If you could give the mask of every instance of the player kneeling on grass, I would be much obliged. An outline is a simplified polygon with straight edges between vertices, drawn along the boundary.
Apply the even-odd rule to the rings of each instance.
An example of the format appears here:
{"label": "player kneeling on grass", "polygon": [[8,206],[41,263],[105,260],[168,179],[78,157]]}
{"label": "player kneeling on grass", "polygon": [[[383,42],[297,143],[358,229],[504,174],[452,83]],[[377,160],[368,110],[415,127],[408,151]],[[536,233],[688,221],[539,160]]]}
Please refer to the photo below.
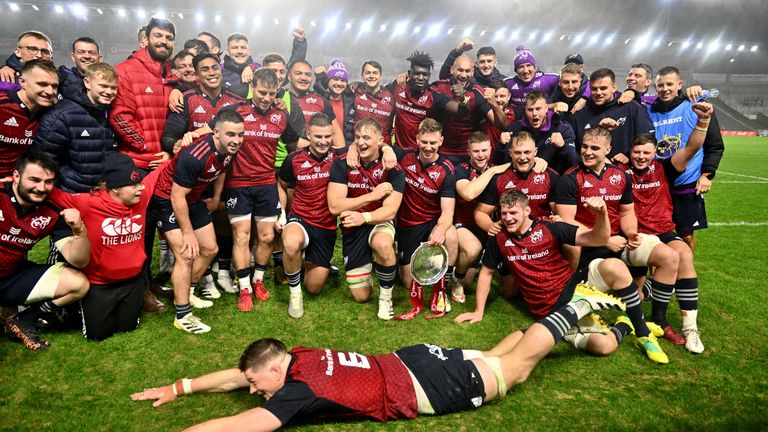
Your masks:
{"label": "player kneeling on grass", "polygon": [[[631,167],[627,172],[632,176],[633,190],[639,231],[656,237],[677,253],[679,259],[678,268],[674,285],[656,283],[656,271],[651,283],[652,303],[652,321],[664,329],[664,337],[676,344],[684,345],[691,353],[700,353],[705,350],[697,328],[698,292],[698,280],[693,261],[693,253],[688,245],[674,233],[673,206],[669,187],[686,169],[687,164],[700,150],[705,138],[708,124],[705,123],[696,127],[685,144],[668,159],[654,159],[658,145],[654,136],[650,134],[639,135],[634,138],[630,154]],[[677,294],[683,321],[682,336],[676,333],[666,319],[666,313],[674,290]],[[712,113],[712,106],[706,102],[700,102],[692,106],[699,119],[708,119]]]}
{"label": "player kneeling on grass", "polygon": [[356,168],[349,167],[344,158],[337,158],[332,165],[327,200],[332,215],[341,217],[343,241],[343,251],[347,283],[356,302],[367,302],[371,295],[373,283],[371,272],[375,269],[380,285],[378,317],[385,320],[393,319],[392,292],[397,269],[396,255],[394,246],[395,229],[392,223],[402,200],[404,177],[402,170],[397,166],[390,169],[384,169],[382,147],[384,146],[381,126],[374,118],[360,120],[355,126],[355,139],[353,144],[360,159],[360,166]]}
{"label": "player kneeling on grass", "polygon": [[[511,191],[502,195],[499,206],[503,230],[488,239],[477,285],[476,311],[459,315],[456,319],[457,324],[466,321],[473,323],[482,320],[494,270],[504,268],[515,277],[519,291],[534,317],[545,316],[570,301],[583,290],[593,287],[599,291],[620,294],[627,290],[634,290],[634,285],[629,271],[623,262],[616,258],[596,259],[578,271],[573,270],[561,252],[562,245],[599,246],[607,244],[610,237],[610,226],[606,204],[600,197],[591,197],[585,200],[584,207],[595,215],[595,221],[592,229],[561,222],[530,218],[531,209],[526,195],[520,191]],[[607,355],[616,350],[624,335],[616,328],[608,329],[597,316],[589,315],[579,322],[574,332],[567,334],[566,339],[578,348],[597,355]],[[662,351],[656,361],[660,363],[668,362]]]}
{"label": "player kneeling on grass", "polygon": [[[308,292],[315,295],[320,293],[328,277],[336,239],[336,218],[331,214],[327,201],[327,193],[331,166],[336,156],[334,151],[330,151],[333,143],[333,125],[330,118],[321,112],[310,117],[308,133],[309,137],[309,146],[290,154],[285,160],[279,171],[278,185],[285,193],[280,193],[281,207],[288,209],[288,217],[286,222],[281,218],[276,225],[276,229],[282,230],[283,252],[283,261],[290,292],[288,311],[290,317],[298,319],[304,315],[303,298],[301,290],[302,260],[305,268],[304,282]],[[283,202],[289,196],[289,203]]]}
{"label": "player kneeling on grass", "polygon": [[192,379],[184,378],[168,386],[149,389],[131,395],[132,400],[154,400],[153,406],[158,407],[181,396],[197,392],[222,392],[245,388],[266,399],[263,405],[233,416],[216,419],[191,427],[190,431],[236,430],[241,431],[273,431],[297,419],[320,417],[349,419],[356,418],[383,421],[416,417],[421,414],[444,414],[478,408],[487,402],[504,397],[509,389],[524,382],[538,362],[550,352],[558,340],[582,318],[596,310],[624,307],[619,300],[591,289],[585,289],[555,311],[526,330],[512,333],[490,351],[451,349],[429,344],[409,346],[388,354],[375,356],[324,349],[297,347],[289,351],[283,343],[274,339],[261,339],[254,342],[242,354],[238,368],[226,369]]}
{"label": "player kneeling on grass", "polygon": [[[88,340],[103,340],[117,333],[136,330],[142,308],[145,283],[140,273],[146,258],[144,244],[147,209],[159,176],[164,172],[165,164],[154,170],[142,180],[139,171],[130,157],[121,153],[113,153],[105,159],[104,184],[90,193],[70,194],[55,190],[51,194],[51,202],[62,208],[77,208],[88,230],[89,239],[92,246],[89,264],[81,270],[91,284],[88,294],[81,301],[83,333]],[[53,238],[57,243],[70,235],[66,228],[54,231]]]}
{"label": "player kneeling on grass", "polygon": [[[12,182],[2,183],[0,197],[0,272],[0,306],[28,306],[25,310],[7,318],[4,323],[6,332],[23,343],[29,350],[42,350],[48,348],[49,342],[40,338],[35,327],[39,318],[56,313],[65,305],[78,301],[86,295],[90,285],[84,275],[70,267],[84,268],[88,263],[90,255],[90,246],[85,226],[78,211],[72,208],[61,210],[48,202],[56,176],[56,164],[46,155],[34,152],[17,158]],[[50,235],[57,223],[63,222],[71,228],[71,235],[59,240],[56,245],[66,262],[50,265],[33,263],[27,260],[27,254],[39,240]]]}
{"label": "player kneeling on grass", "polygon": [[[151,207],[160,223],[159,228],[165,235],[175,259],[171,280],[173,284],[176,315],[173,326],[190,333],[199,334],[211,331],[209,327],[192,314],[192,307],[205,308],[212,306],[212,302],[198,298],[193,292],[193,282],[198,282],[218,250],[210,212],[217,208],[223,187],[226,172],[243,143],[244,131],[244,120],[235,110],[221,110],[213,119],[214,128],[211,134],[197,141],[178,152],[160,177],[151,202]],[[199,198],[211,182],[214,186],[213,197],[205,200]],[[220,294],[216,293],[200,293],[212,298]],[[211,279],[206,286],[209,290],[213,285]]]}

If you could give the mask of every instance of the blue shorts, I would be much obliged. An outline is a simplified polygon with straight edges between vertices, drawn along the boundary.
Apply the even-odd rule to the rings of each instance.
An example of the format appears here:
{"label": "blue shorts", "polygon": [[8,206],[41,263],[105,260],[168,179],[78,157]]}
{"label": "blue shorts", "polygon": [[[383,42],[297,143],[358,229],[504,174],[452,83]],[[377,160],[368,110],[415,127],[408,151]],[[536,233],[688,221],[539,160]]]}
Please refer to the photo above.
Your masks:
{"label": "blue shorts", "polygon": [[224,188],[222,195],[222,200],[225,204],[227,213],[231,218],[235,216],[272,217],[280,214],[280,207],[277,189],[277,184],[253,186],[235,188]]}

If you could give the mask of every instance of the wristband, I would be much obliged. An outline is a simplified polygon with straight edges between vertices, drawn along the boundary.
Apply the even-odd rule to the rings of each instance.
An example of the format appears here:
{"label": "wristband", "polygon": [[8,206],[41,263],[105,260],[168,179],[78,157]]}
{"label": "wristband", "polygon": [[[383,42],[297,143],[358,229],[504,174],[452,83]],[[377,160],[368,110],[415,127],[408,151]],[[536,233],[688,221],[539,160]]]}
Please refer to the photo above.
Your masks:
{"label": "wristband", "polygon": [[174,395],[179,396],[183,396],[184,394],[184,390],[182,382],[182,380],[179,380],[174,383],[172,387]]}
{"label": "wristband", "polygon": [[707,128],[703,128],[703,127],[696,126],[695,129],[696,130],[703,132],[705,132],[705,134],[708,130]]}
{"label": "wristband", "polygon": [[192,394],[193,392],[191,384],[192,380],[192,379],[185,378],[181,380],[183,389],[185,395]]}
{"label": "wristband", "polygon": [[370,212],[365,212],[361,214],[365,223],[368,224],[371,222],[372,218]]}
{"label": "wristband", "polygon": [[81,229],[77,232],[76,233],[73,229],[73,238],[80,238],[85,237],[86,233],[87,235],[87,230],[85,225],[83,225]]}

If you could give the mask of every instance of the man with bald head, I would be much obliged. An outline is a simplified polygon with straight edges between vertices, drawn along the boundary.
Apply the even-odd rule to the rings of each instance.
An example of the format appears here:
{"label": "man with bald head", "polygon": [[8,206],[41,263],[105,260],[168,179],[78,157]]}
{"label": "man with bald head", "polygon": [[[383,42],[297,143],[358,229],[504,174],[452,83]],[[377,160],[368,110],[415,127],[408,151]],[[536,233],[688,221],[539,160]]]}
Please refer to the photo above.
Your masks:
{"label": "man with bald head", "polygon": [[474,132],[480,130],[480,124],[484,118],[493,123],[500,129],[505,130],[507,126],[507,118],[502,109],[494,101],[488,102],[483,95],[484,89],[472,80],[474,73],[474,61],[467,55],[461,55],[456,58],[451,69],[451,77],[434,83],[433,86],[437,92],[445,94],[459,102],[459,112],[455,114],[444,114],[440,120],[444,129],[444,143],[440,150],[455,166],[469,161],[467,145],[469,136]]}
{"label": "man with bald head", "polygon": [[[497,63],[496,50],[490,46],[479,47],[476,54],[477,58],[474,69],[474,79],[476,83],[485,88],[490,87],[492,82],[496,80],[504,80],[505,76],[496,68]],[[440,70],[439,79],[448,79],[451,75],[451,68],[457,58],[467,52],[475,49],[475,43],[469,39],[463,39],[454,50],[450,51]]]}

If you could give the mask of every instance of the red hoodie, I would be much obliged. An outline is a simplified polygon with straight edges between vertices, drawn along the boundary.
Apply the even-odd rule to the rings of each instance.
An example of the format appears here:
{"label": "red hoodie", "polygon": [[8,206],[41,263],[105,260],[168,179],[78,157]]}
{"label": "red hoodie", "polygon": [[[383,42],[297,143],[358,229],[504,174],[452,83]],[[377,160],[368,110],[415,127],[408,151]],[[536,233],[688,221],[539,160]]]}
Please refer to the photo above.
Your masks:
{"label": "red hoodie", "polygon": [[110,113],[110,122],[118,140],[119,150],[132,158],[137,167],[145,170],[149,169],[149,162],[158,158],[153,155],[162,151],[161,139],[168,111],[168,99],[173,86],[170,63],[153,60],[145,48],[134,53],[132,57],[114,67],[118,74],[118,91]]}
{"label": "red hoodie", "polygon": [[82,271],[91,283],[104,285],[126,280],[139,274],[145,261],[144,240],[147,208],[153,193],[158,177],[168,164],[166,163],[148,175],[142,182],[146,188],[142,193],[140,202],[132,206],[127,206],[111,197],[108,191],[104,190],[89,193],[71,194],[54,189],[49,199],[53,204],[62,208],[75,208],[79,211],[88,231],[88,236],[91,247],[91,254],[89,263]]}

